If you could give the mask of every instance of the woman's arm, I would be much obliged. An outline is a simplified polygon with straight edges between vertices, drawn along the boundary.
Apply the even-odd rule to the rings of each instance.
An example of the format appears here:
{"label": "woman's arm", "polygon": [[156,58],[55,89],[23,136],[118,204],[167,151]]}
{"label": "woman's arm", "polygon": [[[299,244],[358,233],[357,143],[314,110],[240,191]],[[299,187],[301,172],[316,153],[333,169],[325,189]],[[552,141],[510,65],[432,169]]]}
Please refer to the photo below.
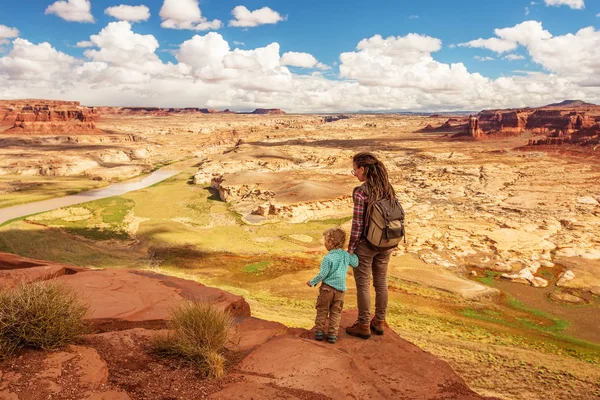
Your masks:
{"label": "woman's arm", "polygon": [[363,232],[364,218],[365,206],[367,197],[363,190],[359,188],[354,191],[353,196],[354,205],[353,210],[353,214],[352,225],[348,250],[349,254],[353,254],[356,248]]}

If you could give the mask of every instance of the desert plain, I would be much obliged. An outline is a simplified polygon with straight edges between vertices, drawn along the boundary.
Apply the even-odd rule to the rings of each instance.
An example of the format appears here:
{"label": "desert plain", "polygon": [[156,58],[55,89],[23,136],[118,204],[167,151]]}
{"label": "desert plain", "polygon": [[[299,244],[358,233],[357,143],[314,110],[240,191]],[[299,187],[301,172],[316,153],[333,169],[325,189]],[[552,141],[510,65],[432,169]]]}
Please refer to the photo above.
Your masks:
{"label": "desert plain", "polygon": [[[358,183],[351,173],[353,153],[371,150],[384,162],[406,213],[406,239],[393,254],[389,272],[390,302],[388,323],[398,335],[448,363],[477,394],[505,399],[591,399],[600,397],[600,160],[597,147],[533,145],[541,132],[526,129],[483,139],[457,134],[463,124],[470,130],[468,116],[379,114],[295,115],[272,110],[254,115],[193,110],[98,108],[94,125],[43,129],[17,129],[11,120],[0,128],[0,252],[94,269],[143,270],[191,280],[243,296],[252,308],[252,316],[298,328],[312,328],[316,292],[304,284],[317,273],[324,250],[321,232],[336,225],[350,231],[353,189]],[[137,191],[35,213],[36,202],[70,196],[146,176],[154,171],[169,171],[169,178]],[[350,275],[345,309],[356,308],[354,281]],[[35,208],[24,216],[17,212],[25,203]]]}

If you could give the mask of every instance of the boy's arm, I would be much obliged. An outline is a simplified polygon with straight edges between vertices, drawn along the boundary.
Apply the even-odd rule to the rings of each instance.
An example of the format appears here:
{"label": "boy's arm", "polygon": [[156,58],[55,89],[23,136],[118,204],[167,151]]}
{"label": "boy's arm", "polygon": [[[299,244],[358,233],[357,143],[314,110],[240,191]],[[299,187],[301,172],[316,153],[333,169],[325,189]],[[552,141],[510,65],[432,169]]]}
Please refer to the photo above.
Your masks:
{"label": "boy's arm", "polygon": [[358,267],[359,263],[359,260],[357,255],[355,254],[350,254],[349,261],[349,265],[354,268]]}
{"label": "boy's arm", "polygon": [[310,281],[311,286],[315,286],[325,278],[328,274],[330,270],[330,263],[328,257],[324,257],[321,263],[320,270],[319,274],[314,278]]}

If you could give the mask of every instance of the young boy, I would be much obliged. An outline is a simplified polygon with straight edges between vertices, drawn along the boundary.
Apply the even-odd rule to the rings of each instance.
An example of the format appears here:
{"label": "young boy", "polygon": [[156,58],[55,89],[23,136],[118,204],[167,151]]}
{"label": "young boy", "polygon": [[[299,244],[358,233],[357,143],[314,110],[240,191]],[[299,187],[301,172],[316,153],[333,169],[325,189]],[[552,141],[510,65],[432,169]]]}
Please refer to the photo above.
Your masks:
{"label": "young boy", "polygon": [[316,330],[315,339],[320,341],[324,339],[325,335],[324,329],[326,321],[329,315],[329,325],[327,339],[328,343],[335,343],[337,340],[337,336],[344,300],[344,296],[346,289],[346,277],[348,266],[358,267],[358,259],[357,255],[351,255],[343,249],[346,239],[346,235],[344,231],[338,228],[334,228],[328,230],[323,233],[325,246],[329,252],[323,259],[320,268],[320,272],[315,278],[307,282],[308,286],[313,287],[322,281],[316,305],[317,312],[315,322]]}

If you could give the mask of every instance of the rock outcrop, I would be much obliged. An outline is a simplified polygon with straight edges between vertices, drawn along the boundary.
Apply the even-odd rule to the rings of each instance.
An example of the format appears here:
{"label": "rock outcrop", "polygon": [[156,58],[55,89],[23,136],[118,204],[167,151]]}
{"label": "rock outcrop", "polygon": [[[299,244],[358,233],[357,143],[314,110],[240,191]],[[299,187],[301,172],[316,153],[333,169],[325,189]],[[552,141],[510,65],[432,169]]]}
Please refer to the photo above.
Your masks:
{"label": "rock outcrop", "polygon": [[468,123],[467,130],[467,135],[474,138],[478,138],[482,136],[483,132],[479,126],[479,122],[476,116],[471,116]]}
{"label": "rock outcrop", "polygon": [[490,111],[484,111],[480,113],[478,117],[481,129],[486,132],[492,132],[516,134],[520,134],[525,128],[528,120],[526,111],[518,110],[515,111],[511,110],[506,112]]}
{"label": "rock outcrop", "polygon": [[3,121],[12,121],[13,126],[4,133],[15,134],[89,134],[100,133],[101,131],[97,129],[95,123],[99,116],[96,109],[93,108],[83,107],[77,102],[32,101],[27,103],[17,103],[4,113]]}
{"label": "rock outcrop", "polygon": [[[484,399],[469,388],[448,364],[399,337],[393,330],[386,328],[386,334],[364,341],[346,335],[342,330],[356,319],[356,312],[348,311],[343,314],[338,343],[332,345],[312,340],[312,332],[301,329],[290,329],[280,324],[251,317],[248,304],[240,297],[193,282],[147,272],[115,270],[96,271],[71,267],[78,272],[57,278],[74,288],[85,299],[90,302],[92,313],[89,317],[98,333],[86,336],[78,346],[70,346],[58,352],[26,352],[16,361],[0,365],[0,398],[23,399],[68,396],[72,398],[103,399],[159,398],[167,394],[172,398],[253,399],[335,398],[406,399]],[[235,318],[238,343],[229,349],[238,355],[226,378],[218,382],[205,381],[187,367],[170,368],[168,362],[147,353],[149,342],[154,332],[148,328],[161,329],[168,316],[168,305],[183,298],[204,300],[230,312]],[[43,262],[0,253],[0,264],[8,271],[27,270]]]}
{"label": "rock outcrop", "polygon": [[592,104],[579,101],[567,101],[543,107],[501,110],[484,110],[475,117],[470,117],[468,121],[457,125],[450,119],[438,128],[429,125],[421,131],[459,131],[452,137],[469,137],[477,139],[511,136],[516,136],[526,132],[544,136],[530,139],[528,143],[529,146],[543,145],[566,145],[590,146],[595,150],[600,142],[600,107]]}

